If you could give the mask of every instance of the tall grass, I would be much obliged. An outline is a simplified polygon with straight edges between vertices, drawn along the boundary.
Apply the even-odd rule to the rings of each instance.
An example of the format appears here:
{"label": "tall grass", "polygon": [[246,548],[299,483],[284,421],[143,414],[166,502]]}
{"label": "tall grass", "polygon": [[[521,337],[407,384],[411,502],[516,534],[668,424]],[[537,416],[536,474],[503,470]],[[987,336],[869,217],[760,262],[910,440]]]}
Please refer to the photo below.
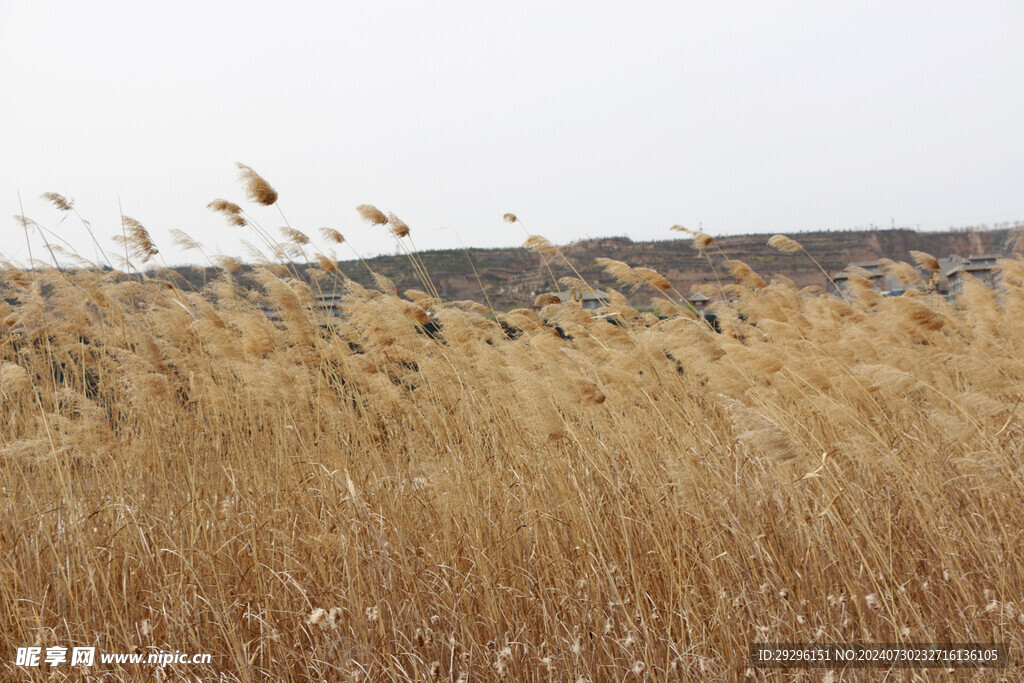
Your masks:
{"label": "tall grass", "polygon": [[[0,640],[10,676],[48,675],[10,664],[19,645],[94,645],[107,652],[164,650],[213,653],[211,666],[126,667],[113,674],[130,680],[161,674],[228,680],[732,680],[763,675],[748,670],[747,645],[767,641],[1006,642],[1019,651],[1024,635],[1022,596],[1024,271],[1020,261],[1006,261],[1001,295],[969,282],[962,309],[923,293],[880,299],[855,290],[849,302],[800,291],[785,281],[731,286],[734,302],[717,304],[721,335],[687,317],[618,316],[619,326],[568,303],[501,314],[499,323],[431,295],[414,302],[344,280],[346,320],[326,327],[307,309],[315,288],[271,264],[257,270],[258,291],[242,288],[227,269],[202,292],[185,291],[165,279],[91,270],[6,267],[0,274],[0,383]],[[883,671],[844,672],[842,680],[878,680]],[[440,336],[421,333],[429,314],[442,325]],[[258,305],[276,307],[282,323],[270,322]],[[819,681],[824,672],[805,671],[795,677]]]}

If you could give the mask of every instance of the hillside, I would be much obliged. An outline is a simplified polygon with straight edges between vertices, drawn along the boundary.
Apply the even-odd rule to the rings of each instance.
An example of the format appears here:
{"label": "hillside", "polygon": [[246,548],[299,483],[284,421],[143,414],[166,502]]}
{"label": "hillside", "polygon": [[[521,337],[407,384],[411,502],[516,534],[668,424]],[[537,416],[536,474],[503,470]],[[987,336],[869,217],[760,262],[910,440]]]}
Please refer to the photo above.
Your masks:
{"label": "hillside", "polygon": [[[484,299],[473,269],[474,265],[496,309],[507,309],[531,303],[535,293],[552,289],[551,277],[542,259],[546,258],[556,279],[573,274],[559,257],[543,257],[524,248],[470,249],[466,252],[459,250],[424,251],[418,254],[441,294],[448,299]],[[908,229],[801,233],[793,236],[830,272],[841,270],[850,262],[877,260],[882,257],[910,261],[909,250],[923,251],[939,257],[987,252],[1008,254],[1023,247],[1021,227],[974,231],[918,232]],[[687,294],[693,286],[716,281],[708,257],[721,277],[725,276],[722,253],[712,246],[706,257],[693,248],[690,238],[637,242],[622,236],[581,241],[560,247],[582,276],[595,286],[619,287],[594,261],[599,257],[613,258],[635,266],[652,268],[668,278],[679,291]],[[725,257],[744,261],[766,279],[779,273],[802,285],[826,285],[825,277],[806,256],[783,254],[767,246],[768,234],[718,237],[718,244]],[[391,278],[400,289],[424,287],[417,279],[407,256],[377,256],[366,261],[373,270]],[[373,284],[366,267],[356,260],[338,262],[339,270],[363,285]],[[178,269],[191,283],[201,284],[205,275],[201,269]],[[636,303],[645,304],[647,296],[640,294]]]}

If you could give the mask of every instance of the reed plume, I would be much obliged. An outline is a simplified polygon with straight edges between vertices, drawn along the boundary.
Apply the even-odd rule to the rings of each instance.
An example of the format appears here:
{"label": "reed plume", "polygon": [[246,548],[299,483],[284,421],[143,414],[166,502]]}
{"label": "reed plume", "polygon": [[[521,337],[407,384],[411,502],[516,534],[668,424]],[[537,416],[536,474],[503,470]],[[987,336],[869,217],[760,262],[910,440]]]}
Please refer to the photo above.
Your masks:
{"label": "reed plume", "polygon": [[613,277],[621,284],[628,287],[635,288],[647,282],[645,278],[636,273],[634,269],[624,262],[608,258],[600,257],[594,260],[604,271]]}
{"label": "reed plume", "polygon": [[[393,293],[412,273],[375,277],[368,288],[334,274],[331,255],[286,231],[281,243],[258,244],[255,269],[220,258],[223,268],[201,292],[187,291],[164,269],[137,273],[22,267],[0,260],[0,646],[49,648],[98,642],[212,653],[212,662],[189,664],[188,675],[204,679],[383,680],[728,680],[757,675],[742,659],[752,639],[811,642],[1004,639],[1012,652],[1023,646],[1019,520],[1024,515],[1021,406],[1024,381],[1024,260],[1002,259],[996,288],[969,277],[953,304],[917,286],[899,297],[879,295],[864,272],[852,272],[851,302],[778,278],[762,287],[749,264],[729,258],[733,300],[711,303],[717,326],[680,315],[657,271],[608,260],[583,272],[618,272],[614,287],[655,289],[657,318],[605,286],[610,306],[594,311],[542,293],[535,307],[495,315],[478,301],[445,301],[424,288]],[[297,274],[269,260],[308,248],[315,267]],[[324,315],[315,288],[327,279],[337,282],[338,317]],[[578,295],[590,287],[577,273],[552,281]],[[909,265],[886,261],[885,270],[910,277]],[[327,243],[343,243],[340,234],[319,232]],[[188,235],[172,233],[178,246],[192,246]],[[467,266],[453,288],[473,281]]]}
{"label": "reed plume", "polygon": [[910,264],[903,262],[897,262],[890,259],[882,258],[879,262],[882,269],[885,274],[895,277],[904,285],[915,285],[922,284],[922,280],[919,274]]}
{"label": "reed plume", "polygon": [[658,290],[664,291],[672,289],[672,285],[666,278],[650,268],[642,267],[634,267],[632,272],[640,277],[648,284]]}
{"label": "reed plume", "polygon": [[320,228],[320,232],[324,239],[335,244],[341,244],[345,242],[344,236],[336,229],[323,227],[325,228]]}
{"label": "reed plume", "polygon": [[724,261],[726,267],[734,278],[744,286],[754,289],[766,288],[767,284],[748,264],[740,260],[734,259],[728,259]]}
{"label": "reed plume", "polygon": [[388,222],[388,217],[373,205],[365,204],[356,207],[356,208],[363,220],[373,225],[386,225]]}
{"label": "reed plume", "polygon": [[394,237],[399,239],[408,236],[410,232],[409,226],[396,215],[393,213],[388,213],[388,219],[389,229]]}
{"label": "reed plume", "polygon": [[41,195],[41,197],[51,203],[54,207],[63,212],[70,212],[73,208],[73,201],[68,199],[57,193],[48,192]]}
{"label": "reed plume", "polygon": [[274,205],[278,200],[278,193],[274,189],[266,180],[250,167],[240,163],[235,163],[239,170],[239,178],[243,185],[247,198],[256,203],[266,206]]}
{"label": "reed plume", "polygon": [[310,238],[304,233],[296,229],[286,226],[280,228],[280,231],[284,237],[286,239],[297,245],[301,246],[310,245]]}
{"label": "reed plume", "polygon": [[802,252],[813,262],[833,288],[842,298],[846,298],[845,292],[839,287],[817,259],[816,259],[808,252],[804,248],[800,243],[784,235],[778,234],[769,239],[768,245],[784,253],[790,254]]}
{"label": "reed plume", "polygon": [[705,250],[709,247],[715,244],[715,239],[709,234],[701,232],[696,232],[693,237],[693,243],[694,247],[701,251]]}
{"label": "reed plume", "polygon": [[941,270],[940,264],[936,258],[929,254],[921,251],[911,250],[909,253],[915,262],[921,268],[925,270],[936,272]]}
{"label": "reed plume", "polygon": [[160,252],[154,245],[148,232],[140,222],[128,216],[121,217],[127,234],[115,236],[113,240],[127,249],[131,256],[142,263],[146,263]]}
{"label": "reed plume", "polygon": [[315,257],[320,268],[326,272],[336,272],[338,269],[336,260],[330,258],[323,254],[318,252]]}
{"label": "reed plume", "polygon": [[230,225],[237,227],[243,227],[248,224],[246,220],[242,215],[242,211],[241,207],[234,203],[224,199],[217,199],[206,205],[210,210],[224,215]]}
{"label": "reed plume", "polygon": [[197,250],[201,249],[201,245],[183,231],[178,229],[171,229],[170,232],[172,238],[172,242],[181,249],[186,250]]}
{"label": "reed plume", "polygon": [[551,242],[545,238],[539,235],[530,235],[522,245],[535,253],[546,255],[553,255],[557,254],[557,250]]}
{"label": "reed plume", "polygon": [[803,248],[798,242],[787,236],[778,234],[770,238],[768,242],[768,245],[784,253],[798,253],[804,250]]}

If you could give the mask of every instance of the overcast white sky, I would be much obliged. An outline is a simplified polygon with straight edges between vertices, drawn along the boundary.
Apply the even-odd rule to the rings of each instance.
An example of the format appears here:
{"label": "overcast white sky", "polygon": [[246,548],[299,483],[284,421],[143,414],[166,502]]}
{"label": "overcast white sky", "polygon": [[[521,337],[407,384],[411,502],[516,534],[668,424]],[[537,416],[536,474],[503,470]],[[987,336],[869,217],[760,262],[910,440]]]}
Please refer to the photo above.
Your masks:
{"label": "overcast white sky", "polygon": [[[311,234],[320,226],[337,227],[363,254],[394,251],[383,230],[361,224],[354,206],[370,202],[407,220],[419,249],[457,247],[452,228],[472,247],[520,244],[525,234],[500,220],[507,210],[518,214],[530,230],[560,243],[587,236],[628,235],[636,239],[667,238],[674,222],[716,233],[777,232],[897,224],[924,228],[1024,219],[1024,2],[1016,1],[910,2],[468,2],[205,2],[0,0],[0,136],[0,253],[25,261],[25,236],[14,220],[20,191],[26,215],[53,229],[61,215],[38,197],[50,190],[68,195],[105,241],[120,231],[118,205],[149,228],[168,263],[199,260],[172,247],[167,230],[183,229],[215,251],[240,256],[247,235],[204,208],[214,197],[243,202],[233,162],[249,163],[275,186],[290,224]],[[81,225],[69,219],[56,230],[91,257]],[[253,214],[271,229],[283,224],[277,210],[254,206]]]}

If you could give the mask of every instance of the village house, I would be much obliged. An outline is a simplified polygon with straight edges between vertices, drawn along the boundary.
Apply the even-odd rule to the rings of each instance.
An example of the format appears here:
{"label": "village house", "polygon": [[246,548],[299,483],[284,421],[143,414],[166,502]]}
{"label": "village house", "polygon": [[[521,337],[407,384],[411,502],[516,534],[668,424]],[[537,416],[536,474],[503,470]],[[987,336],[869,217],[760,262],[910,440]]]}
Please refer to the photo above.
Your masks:
{"label": "village house", "polygon": [[709,297],[696,293],[687,298],[688,303],[692,306],[694,310],[700,313],[704,312],[711,301]]}
{"label": "village house", "polygon": [[831,276],[830,290],[834,293],[847,293],[851,269],[860,269],[864,273],[859,273],[870,281],[873,288],[883,293],[902,289],[903,286],[899,279],[893,276],[887,275],[883,272],[880,261],[872,261],[868,262],[854,262],[849,264],[846,269]]}
{"label": "village house", "polygon": [[[593,310],[608,306],[609,302],[607,293],[601,290],[593,289],[595,290],[578,291],[568,290],[549,292],[564,302],[573,301],[580,303],[582,308],[589,310]],[[539,311],[542,307],[534,305],[529,307],[535,311]]]}
{"label": "village house", "polygon": [[[341,294],[321,294],[315,296],[313,301],[307,304],[306,308],[315,314],[319,318],[340,318],[344,317]],[[282,317],[278,308],[266,304],[262,304],[257,307],[269,320],[276,322],[282,322]]]}
{"label": "village house", "polygon": [[999,268],[997,262],[999,256],[995,254],[976,254],[968,257],[951,269],[946,276],[949,284],[949,294],[953,297],[959,296],[962,292],[964,280],[968,277],[974,277],[987,286],[994,288],[997,284],[996,280]]}
{"label": "village house", "polygon": [[[937,259],[940,269],[936,272],[918,270],[927,288],[953,298],[959,295],[962,290],[962,282],[966,276],[973,276],[990,287],[995,287],[999,255],[990,253],[973,255],[966,257],[955,255]],[[833,293],[846,293],[852,270],[859,270],[858,274],[871,281],[873,288],[884,294],[901,294],[906,287],[896,277],[885,274],[879,261],[850,263],[843,271],[833,274],[832,278],[834,285],[829,288]]]}

